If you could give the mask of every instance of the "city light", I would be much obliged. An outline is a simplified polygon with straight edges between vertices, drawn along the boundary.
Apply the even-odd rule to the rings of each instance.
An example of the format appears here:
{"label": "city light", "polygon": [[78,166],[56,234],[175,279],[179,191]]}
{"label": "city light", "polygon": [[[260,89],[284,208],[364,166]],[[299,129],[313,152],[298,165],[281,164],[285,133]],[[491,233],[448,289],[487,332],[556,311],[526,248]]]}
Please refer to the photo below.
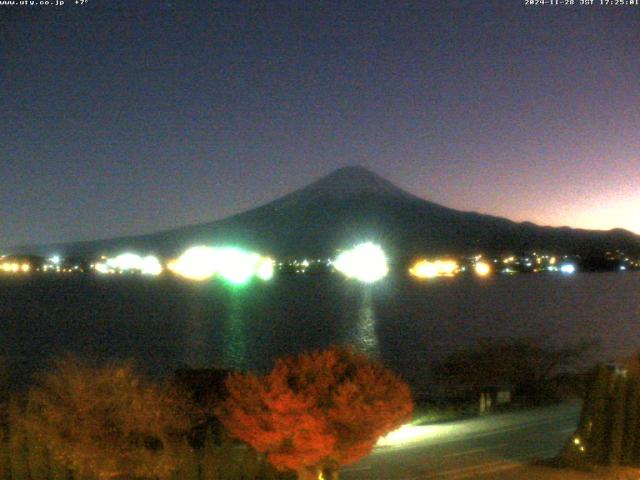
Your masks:
{"label": "city light", "polygon": [[412,276],[422,279],[428,278],[432,278],[440,276],[452,276],[456,274],[459,268],[457,262],[450,260],[442,260],[430,261],[425,259],[421,259],[414,264],[409,271]]}
{"label": "city light", "polygon": [[99,273],[103,274],[107,274],[110,273],[110,270],[106,263],[102,262],[99,262],[94,265],[94,269]]}
{"label": "city light", "polygon": [[[102,274],[117,273],[139,273],[145,275],[150,275],[155,276],[160,274],[163,270],[162,265],[157,257],[150,255],[143,257],[137,254],[127,252],[112,258],[102,257],[102,261],[92,265],[95,271]],[[77,271],[77,266],[73,268]]]}
{"label": "city light", "polygon": [[162,265],[157,257],[150,255],[142,258],[140,265],[140,270],[143,275],[147,275],[156,276],[161,274],[163,270]]}
{"label": "city light", "polygon": [[265,281],[269,280],[273,277],[274,273],[274,265],[275,263],[273,259],[265,257],[260,260],[256,270],[256,274],[260,279]]}
{"label": "city light", "polygon": [[233,284],[243,284],[250,280],[254,275],[264,280],[272,279],[274,272],[274,262],[271,258],[263,257],[256,253],[233,247],[219,247],[197,246],[188,249],[177,259],[168,264],[168,268],[175,273],[185,278],[198,281],[206,280],[218,275],[225,280]]}
{"label": "city light", "polygon": [[352,249],[341,253],[335,260],[333,264],[336,269],[348,277],[356,279],[366,283],[372,283],[386,276],[389,270],[386,257],[382,248],[378,245],[369,242],[358,245]]}
{"label": "city light", "polygon": [[480,276],[486,276],[490,274],[491,272],[491,267],[488,263],[480,261],[475,264],[474,269],[476,274]]}
{"label": "city light", "polygon": [[6,273],[27,273],[31,271],[31,266],[28,262],[19,263],[19,261],[14,260],[12,261],[5,261],[0,264],[0,270]]}
{"label": "city light", "polygon": [[224,279],[234,284],[241,284],[245,283],[256,273],[260,258],[258,254],[241,250],[233,247],[226,247],[224,248],[215,249],[215,256],[216,272]]}
{"label": "city light", "polygon": [[183,277],[188,279],[200,281],[208,279],[215,275],[217,268],[216,261],[217,257],[215,249],[211,247],[201,246],[196,246],[188,249],[177,259],[169,263],[168,268],[175,273]]}
{"label": "city light", "polygon": [[139,270],[142,262],[141,256],[131,253],[123,253],[107,261],[107,265],[119,271],[127,272],[133,270]]}
{"label": "city light", "polygon": [[438,276],[438,269],[434,262],[430,262],[426,260],[420,260],[411,267],[409,271],[411,275],[420,278],[434,278]]}
{"label": "city light", "polygon": [[571,274],[575,273],[576,269],[576,268],[573,264],[569,264],[567,263],[560,266],[560,271],[565,274]]}

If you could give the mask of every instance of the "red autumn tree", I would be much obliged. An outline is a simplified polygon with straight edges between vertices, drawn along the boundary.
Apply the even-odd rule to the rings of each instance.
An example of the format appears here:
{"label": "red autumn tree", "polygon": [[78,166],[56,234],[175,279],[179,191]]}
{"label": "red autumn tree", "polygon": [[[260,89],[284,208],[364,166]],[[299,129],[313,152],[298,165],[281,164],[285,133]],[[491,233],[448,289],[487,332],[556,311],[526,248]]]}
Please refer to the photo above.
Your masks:
{"label": "red autumn tree", "polygon": [[57,460],[80,474],[104,479],[121,478],[167,478],[191,450],[186,437],[192,427],[193,415],[185,395],[167,383],[163,385],[150,383],[136,373],[130,363],[94,367],[73,357],[65,357],[55,361],[55,370],[43,376],[39,385],[31,389],[26,424],[32,434],[41,440]]}
{"label": "red autumn tree", "polygon": [[324,351],[302,354],[278,360],[271,373],[264,376],[237,373],[230,376],[227,381],[229,396],[218,408],[216,413],[230,434],[250,444],[258,451],[266,454],[270,462],[278,469],[296,471],[299,479],[311,479],[336,477],[339,466],[354,463],[372,450],[378,438],[410,419],[413,407],[410,390],[393,372],[349,347],[332,347]]}

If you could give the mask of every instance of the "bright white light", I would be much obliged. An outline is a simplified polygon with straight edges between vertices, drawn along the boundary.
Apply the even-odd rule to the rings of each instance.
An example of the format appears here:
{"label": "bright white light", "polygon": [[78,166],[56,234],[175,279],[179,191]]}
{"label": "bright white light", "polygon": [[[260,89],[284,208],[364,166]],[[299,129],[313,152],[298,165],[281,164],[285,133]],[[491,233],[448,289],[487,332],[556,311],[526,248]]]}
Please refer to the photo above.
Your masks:
{"label": "bright white light", "polygon": [[376,443],[376,447],[396,447],[418,442],[439,437],[450,435],[456,429],[456,425],[431,425],[415,426],[406,424],[382,437]]}
{"label": "bright white light", "polygon": [[265,280],[269,280],[273,277],[274,273],[274,262],[271,258],[265,257],[259,261],[256,271],[256,274],[260,279]]}
{"label": "bright white light", "polygon": [[147,275],[158,275],[162,272],[163,268],[157,257],[150,255],[143,257],[133,253],[124,253],[112,258],[106,259],[105,261],[96,263],[94,267],[97,272],[102,273],[141,273]]}
{"label": "bright white light", "polygon": [[141,273],[145,275],[151,275],[155,276],[161,274],[163,270],[163,268],[160,262],[156,256],[148,255],[141,259],[140,268]]}
{"label": "bright white light", "polygon": [[358,245],[351,250],[341,253],[334,262],[335,268],[348,277],[357,279],[366,283],[372,283],[386,276],[388,272],[388,268],[386,256],[380,246],[372,243],[364,243]]}
{"label": "bright white light", "polygon": [[217,274],[227,281],[236,284],[242,284],[248,281],[255,275],[264,280],[269,280],[273,276],[274,262],[271,258],[262,257],[256,253],[246,251],[233,247],[215,247],[197,246],[187,250],[177,259],[169,263],[168,268],[181,276],[194,280],[206,280]]}
{"label": "bright white light", "polygon": [[225,279],[235,284],[241,284],[246,282],[253,276],[257,269],[260,259],[259,254],[247,252],[233,247],[215,249],[216,255],[217,272]]}
{"label": "bright white light", "polygon": [[55,265],[59,265],[61,261],[61,257],[58,255],[54,255],[49,259],[49,263],[50,262]]}
{"label": "bright white light", "polygon": [[215,249],[211,247],[201,246],[196,246],[188,249],[177,259],[169,264],[169,268],[175,273],[186,278],[194,280],[205,280],[214,276],[217,268],[216,262],[217,260],[217,254]]}
{"label": "bright white light", "polygon": [[110,273],[110,270],[106,263],[100,262],[99,262],[94,265],[94,269],[99,273],[104,274]]}
{"label": "bright white light", "polygon": [[112,259],[109,259],[107,263],[117,269],[123,271],[140,270],[142,263],[142,259],[139,255],[131,253],[123,253]]}
{"label": "bright white light", "polygon": [[562,266],[561,264],[560,271],[563,273],[568,274],[572,274],[574,273],[576,269],[574,265],[570,264],[563,264]]}

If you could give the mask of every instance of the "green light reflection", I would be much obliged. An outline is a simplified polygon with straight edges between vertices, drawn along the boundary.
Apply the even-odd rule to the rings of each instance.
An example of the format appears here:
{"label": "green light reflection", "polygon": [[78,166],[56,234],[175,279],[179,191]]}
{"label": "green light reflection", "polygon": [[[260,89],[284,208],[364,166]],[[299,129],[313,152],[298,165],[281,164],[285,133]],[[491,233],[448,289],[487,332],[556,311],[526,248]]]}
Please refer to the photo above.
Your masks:
{"label": "green light reflection", "polygon": [[247,337],[245,320],[243,317],[243,292],[241,287],[231,290],[230,303],[227,317],[224,324],[223,335],[224,342],[222,355],[223,359],[223,364],[234,369],[244,369],[248,366],[247,349]]}

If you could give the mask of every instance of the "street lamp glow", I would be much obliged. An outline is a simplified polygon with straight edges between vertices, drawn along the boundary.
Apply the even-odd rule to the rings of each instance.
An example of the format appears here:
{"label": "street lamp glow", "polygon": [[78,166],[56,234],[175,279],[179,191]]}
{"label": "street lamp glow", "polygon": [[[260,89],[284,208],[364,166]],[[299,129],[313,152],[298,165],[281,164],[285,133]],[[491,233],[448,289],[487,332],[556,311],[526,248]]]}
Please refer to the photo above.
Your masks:
{"label": "street lamp glow", "polygon": [[571,274],[575,273],[576,269],[576,267],[572,264],[567,263],[560,266],[560,271],[565,274]]}
{"label": "street lamp glow", "polygon": [[256,271],[260,258],[259,254],[244,251],[240,249],[232,247],[224,247],[226,248],[215,249],[216,253],[216,272],[226,280],[234,284],[241,284],[245,283],[253,276]]}
{"label": "street lamp glow", "polygon": [[411,444],[443,437],[450,435],[457,430],[461,430],[464,428],[456,425],[425,425],[417,426],[406,424],[378,439],[376,447],[399,447]]}
{"label": "street lamp glow", "polygon": [[139,270],[141,265],[142,260],[140,256],[136,254],[130,253],[123,253],[107,261],[108,265],[120,271],[124,271]]}
{"label": "street lamp glow", "polygon": [[357,279],[365,283],[372,283],[386,276],[389,270],[387,263],[387,259],[382,248],[378,245],[369,242],[358,245],[352,249],[342,253],[337,257],[333,263],[336,269],[348,277]]}
{"label": "street lamp glow", "polygon": [[418,278],[434,278],[438,275],[438,271],[437,267],[435,263],[424,260],[420,260],[413,265],[409,270],[410,274]]}
{"label": "street lamp glow", "polygon": [[162,265],[157,257],[149,255],[142,258],[140,262],[140,270],[142,274],[156,276],[162,273],[163,269]]}
{"label": "street lamp glow", "polygon": [[475,273],[480,276],[486,276],[490,274],[491,272],[491,267],[488,263],[479,261],[475,264],[474,269],[475,269]]}
{"label": "street lamp glow", "polygon": [[106,274],[110,273],[110,270],[106,263],[102,262],[99,262],[94,265],[94,269],[99,273],[102,274]]}
{"label": "street lamp glow", "polygon": [[262,257],[257,253],[243,250],[235,247],[217,247],[198,246],[187,249],[179,258],[168,263],[168,268],[175,273],[189,279],[203,281],[218,275],[228,282],[238,285],[248,282],[252,277],[257,276],[264,280],[268,280],[273,276],[274,266],[274,261],[267,257]]}
{"label": "street lamp glow", "polygon": [[429,261],[425,259],[417,261],[409,271],[411,275],[421,279],[428,278],[432,278],[440,276],[453,276],[458,272],[459,266],[454,260],[443,260]]}
{"label": "street lamp glow", "polygon": [[169,268],[175,273],[188,279],[201,281],[212,277],[216,272],[216,262],[217,256],[214,248],[203,246],[196,246],[188,249],[178,258],[169,264]]}
{"label": "street lamp glow", "polygon": [[256,274],[260,279],[265,281],[269,280],[273,277],[274,273],[274,260],[267,257],[263,257],[259,262],[256,270]]}

